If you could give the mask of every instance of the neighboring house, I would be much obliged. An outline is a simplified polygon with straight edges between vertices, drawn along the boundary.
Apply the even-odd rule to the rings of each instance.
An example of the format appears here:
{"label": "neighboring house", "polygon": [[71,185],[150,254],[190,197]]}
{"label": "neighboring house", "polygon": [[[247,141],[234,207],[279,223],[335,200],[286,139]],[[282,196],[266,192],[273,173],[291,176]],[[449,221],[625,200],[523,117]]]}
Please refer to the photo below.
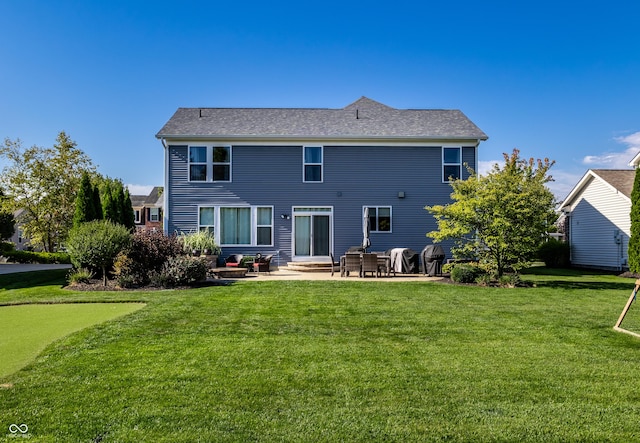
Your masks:
{"label": "neighboring house", "polygon": [[130,197],[135,216],[135,225],[137,230],[145,230],[149,229],[154,230],[162,230],[163,224],[163,216],[162,212],[163,204],[163,187],[154,187],[149,195],[131,195]]}
{"label": "neighboring house", "polygon": [[587,172],[569,194],[562,204],[561,209],[565,217],[565,235],[571,247],[571,266],[609,270],[619,270],[628,269],[628,243],[630,235],[630,224],[631,196],[635,175],[635,170],[618,170],[596,169]]}
{"label": "neighboring house", "polygon": [[235,253],[278,253],[279,261],[328,261],[332,252],[337,257],[350,247],[362,244],[365,207],[369,210],[371,251],[382,251],[397,247],[411,248],[419,253],[431,241],[425,234],[436,229],[435,219],[423,208],[427,205],[450,203],[450,177],[469,177],[465,164],[477,170],[479,144],[488,137],[459,110],[399,110],[363,97],[342,109],[179,108],[156,136],[165,147],[165,232],[211,229],[223,250],[223,256]]}
{"label": "neighboring house", "polygon": [[23,209],[19,209],[14,211],[13,215],[15,222],[15,230],[14,234],[8,241],[14,243],[16,250],[31,250],[32,248],[30,243],[30,239],[25,237],[23,231],[22,227],[23,223],[23,215],[26,211]]}

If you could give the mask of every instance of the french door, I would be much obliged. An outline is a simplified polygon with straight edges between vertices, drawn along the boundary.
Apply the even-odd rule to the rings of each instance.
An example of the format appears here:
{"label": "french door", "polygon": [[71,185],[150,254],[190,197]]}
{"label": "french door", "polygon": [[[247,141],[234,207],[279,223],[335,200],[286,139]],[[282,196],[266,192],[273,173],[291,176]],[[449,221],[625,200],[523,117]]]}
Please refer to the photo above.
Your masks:
{"label": "french door", "polygon": [[293,226],[293,260],[309,260],[310,258],[329,257],[330,253],[332,240],[331,236],[332,228],[332,213],[333,209],[330,207],[293,207],[293,214],[294,221]]}

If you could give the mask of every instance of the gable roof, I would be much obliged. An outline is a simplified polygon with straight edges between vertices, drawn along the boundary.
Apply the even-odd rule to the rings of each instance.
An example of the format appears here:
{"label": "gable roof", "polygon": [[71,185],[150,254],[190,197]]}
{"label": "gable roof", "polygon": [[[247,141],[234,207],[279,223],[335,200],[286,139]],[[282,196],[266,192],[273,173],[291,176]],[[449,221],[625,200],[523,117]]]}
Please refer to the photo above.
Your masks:
{"label": "gable roof", "polygon": [[161,130],[156,134],[156,138],[213,138],[217,137],[236,138],[318,138],[417,138],[487,140],[487,135],[482,131],[459,110],[396,109],[362,96],[360,99],[341,109],[295,108],[179,108]]}
{"label": "gable roof", "polygon": [[149,195],[131,195],[130,197],[133,207],[151,206],[158,205],[162,205],[162,197],[163,187],[156,187],[151,190]]}
{"label": "gable roof", "polygon": [[614,192],[622,194],[626,199],[630,201],[635,177],[635,170],[593,169],[595,170],[588,170],[575,187],[571,191],[562,203],[561,207],[570,206],[576,198],[582,191],[584,187],[594,179],[600,180],[610,187]]}

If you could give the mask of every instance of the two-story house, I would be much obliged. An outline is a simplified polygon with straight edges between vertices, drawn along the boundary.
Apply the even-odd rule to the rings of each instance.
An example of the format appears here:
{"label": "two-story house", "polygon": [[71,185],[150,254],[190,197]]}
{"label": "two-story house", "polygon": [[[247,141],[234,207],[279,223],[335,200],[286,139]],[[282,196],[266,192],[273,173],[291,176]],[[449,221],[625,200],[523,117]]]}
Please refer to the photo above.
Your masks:
{"label": "two-story house", "polygon": [[437,227],[434,218],[423,208],[427,205],[444,204],[450,201],[450,179],[469,176],[465,164],[476,170],[478,159],[478,145],[488,137],[459,110],[396,109],[364,97],[341,109],[233,108],[179,108],[156,136],[163,143],[165,156],[165,209],[164,228],[167,233],[208,229],[213,231],[225,255],[236,253],[278,253],[280,261],[324,261],[362,243],[365,207],[369,215],[371,251],[402,247],[419,251],[432,241],[424,235]]}
{"label": "two-story house", "polygon": [[134,216],[135,226],[137,230],[163,230],[163,225],[162,210],[164,202],[162,187],[154,187],[148,195],[130,195]]}

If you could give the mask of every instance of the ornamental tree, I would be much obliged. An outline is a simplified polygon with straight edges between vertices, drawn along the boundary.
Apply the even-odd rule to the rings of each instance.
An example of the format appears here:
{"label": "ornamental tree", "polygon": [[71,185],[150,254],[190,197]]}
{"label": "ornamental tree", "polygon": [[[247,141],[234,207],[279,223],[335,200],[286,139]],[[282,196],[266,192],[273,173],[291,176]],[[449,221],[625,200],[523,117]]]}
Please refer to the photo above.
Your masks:
{"label": "ornamental tree", "polygon": [[505,162],[502,168],[496,163],[487,175],[477,175],[470,169],[471,175],[467,180],[458,179],[451,183],[453,190],[451,197],[454,203],[424,207],[436,218],[438,229],[427,234],[435,243],[451,238],[456,242],[452,252],[455,258],[474,258],[486,269],[499,277],[510,271],[516,272],[529,265],[534,258],[538,247],[547,236],[547,229],[555,220],[555,198],[545,184],[553,179],[548,172],[555,162],[548,159],[526,160],[519,157],[519,150],[514,149],[511,155],[503,154]]}
{"label": "ornamental tree", "polygon": [[102,271],[103,283],[107,285],[108,272],[112,267],[116,256],[130,245],[131,239],[130,231],[124,226],[108,220],[95,220],[86,223],[82,223],[70,230],[67,247],[71,260],[76,269],[85,268],[98,269]]}

